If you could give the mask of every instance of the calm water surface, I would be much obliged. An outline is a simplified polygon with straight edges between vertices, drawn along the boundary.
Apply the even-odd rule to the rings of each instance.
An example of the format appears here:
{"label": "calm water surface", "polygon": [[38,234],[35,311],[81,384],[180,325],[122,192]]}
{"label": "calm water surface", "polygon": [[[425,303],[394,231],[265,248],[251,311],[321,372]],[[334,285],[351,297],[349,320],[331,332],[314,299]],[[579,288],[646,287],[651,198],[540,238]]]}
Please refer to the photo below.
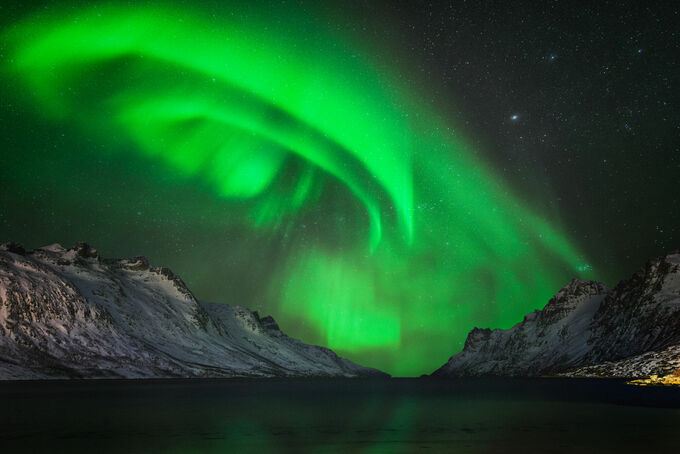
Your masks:
{"label": "calm water surface", "polygon": [[534,380],[435,380],[397,379],[389,380],[215,380],[0,382],[0,452],[5,453],[334,453],[533,453],[584,453],[676,451],[680,438],[680,389],[630,387],[619,381],[542,379]]}

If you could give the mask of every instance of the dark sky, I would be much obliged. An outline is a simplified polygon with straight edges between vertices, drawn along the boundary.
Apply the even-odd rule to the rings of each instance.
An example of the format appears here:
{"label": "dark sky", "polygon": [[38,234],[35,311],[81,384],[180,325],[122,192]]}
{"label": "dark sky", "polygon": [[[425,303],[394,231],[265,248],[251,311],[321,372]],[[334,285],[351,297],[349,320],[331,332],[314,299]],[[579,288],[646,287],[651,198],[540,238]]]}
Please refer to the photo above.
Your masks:
{"label": "dark sky", "polygon": [[[631,274],[647,260],[680,247],[680,128],[678,3],[598,2],[597,8],[562,2],[383,2],[262,2],[248,8],[222,2],[158,4],[161,10],[187,19],[166,19],[178,31],[143,35],[155,25],[138,20],[130,31],[144,37],[135,48],[79,66],[67,59],[97,38],[102,26],[76,36],[84,42],[50,40],[51,50],[16,73],[16,48],[2,40],[0,207],[0,241],[19,241],[29,248],[87,240],[108,257],[146,255],[154,265],[171,267],[201,299],[241,304],[278,316],[284,330],[305,340],[328,345],[358,361],[403,374],[429,372],[458,350],[472,326],[508,327],[529,310],[539,307],[574,275],[602,280],[611,285]],[[182,145],[192,136],[202,149],[214,144],[225,112],[240,121],[259,111],[266,140],[234,134],[229,143],[264,145],[257,180],[238,179],[236,173],[223,173],[230,187],[216,191],[220,181],[209,166],[188,172]],[[237,38],[255,49],[231,63],[250,78],[239,93],[230,76],[186,50],[161,54],[187,36],[219,55],[225,23],[247,31]],[[49,14],[81,14],[82,6],[60,2],[4,3],[0,7],[3,29],[26,17],[38,26],[19,37],[20,45],[49,30]],[[171,119],[166,108],[149,111],[159,130],[137,119],[122,125],[111,119],[180,92],[203,110],[192,119]],[[318,95],[319,104],[302,104],[265,92],[285,78],[288,70],[295,75],[280,86],[280,94],[308,80],[316,89],[293,88],[292,94]],[[365,211],[380,213],[383,239],[366,251],[364,238],[377,238],[375,224],[368,227]],[[424,363],[421,350],[407,350],[416,340],[444,345]],[[409,180],[398,175],[405,168],[413,172],[414,207],[408,207]],[[54,87],[54,99],[37,90],[34,80]],[[311,153],[294,149],[302,140],[315,140]],[[121,14],[144,14],[124,3],[115,3]],[[198,10],[207,26],[199,27],[187,10]],[[406,239],[409,213],[413,213],[414,239]],[[229,157],[240,173],[255,168]],[[149,39],[159,44],[160,55],[144,46]],[[320,115],[305,117],[305,108],[319,108]],[[251,60],[267,70],[251,73]],[[403,146],[405,155],[383,152]],[[226,100],[218,109],[205,100]]]}
{"label": "dark sky", "polygon": [[679,7],[676,2],[598,2],[590,7],[578,2],[514,2],[510,8],[506,2],[401,2],[389,8],[381,18],[391,25],[383,29],[375,24],[371,5],[357,9],[355,17],[366,31],[391,44],[406,65],[414,65],[427,84],[433,104],[448,100],[448,109],[466,124],[479,149],[525,197],[545,206],[562,219],[573,239],[579,242],[612,283],[637,269],[645,260],[680,247],[680,101],[680,38],[678,34]]}

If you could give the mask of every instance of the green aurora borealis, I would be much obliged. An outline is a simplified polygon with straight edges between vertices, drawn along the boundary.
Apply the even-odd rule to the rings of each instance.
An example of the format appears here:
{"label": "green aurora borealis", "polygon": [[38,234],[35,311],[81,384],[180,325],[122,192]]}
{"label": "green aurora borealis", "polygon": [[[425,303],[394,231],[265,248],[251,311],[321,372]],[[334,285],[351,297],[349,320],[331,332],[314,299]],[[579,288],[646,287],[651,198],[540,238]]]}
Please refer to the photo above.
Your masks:
{"label": "green aurora borealis", "polygon": [[[429,373],[461,348],[467,331],[474,326],[509,327],[527,312],[540,307],[573,276],[590,276],[586,260],[556,224],[531,208],[472,151],[454,122],[399,82],[398,69],[372,63],[373,47],[355,42],[301,12],[288,11],[284,22],[278,14],[258,14],[246,22],[229,15],[214,17],[169,6],[106,6],[29,16],[3,33],[3,45],[9,50],[2,76],[17,86],[16,102],[32,107],[49,123],[75,128],[86,145],[73,151],[68,164],[78,167],[80,160],[116,162],[120,174],[141,182],[133,192],[147,199],[149,212],[162,213],[170,201],[152,197],[158,187],[180,195],[171,204],[188,224],[203,227],[201,241],[218,245],[222,236],[232,238],[229,252],[233,265],[222,273],[209,261],[192,263],[187,282],[198,281],[201,274],[220,275],[225,294],[218,302],[242,305],[274,315],[286,333],[310,343],[320,343],[357,362],[382,369],[396,376]],[[87,178],[75,179],[67,197],[97,198],[88,192]],[[120,196],[110,208],[113,217],[131,216],[128,200]],[[36,156],[21,156],[21,164],[49,174]],[[131,190],[111,184],[111,193]],[[141,177],[139,167],[154,167]],[[202,297],[201,286],[192,286],[198,297]],[[257,271],[232,274],[238,268]]]}

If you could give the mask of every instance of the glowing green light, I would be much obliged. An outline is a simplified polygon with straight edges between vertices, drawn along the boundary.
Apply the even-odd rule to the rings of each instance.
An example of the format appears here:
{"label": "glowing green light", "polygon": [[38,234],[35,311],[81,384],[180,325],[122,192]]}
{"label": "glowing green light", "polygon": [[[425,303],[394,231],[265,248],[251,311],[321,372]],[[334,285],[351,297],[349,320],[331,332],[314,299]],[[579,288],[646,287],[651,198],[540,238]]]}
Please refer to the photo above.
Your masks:
{"label": "glowing green light", "polygon": [[389,301],[379,297],[370,264],[346,263],[339,257],[317,255],[298,259],[293,265],[290,279],[285,281],[281,301],[281,308],[288,313],[298,313],[315,324],[322,332],[326,333],[328,346],[335,349],[359,351],[363,349],[388,348],[392,350],[397,349],[400,343],[400,313]]}
{"label": "glowing green light", "polygon": [[[266,301],[257,301],[277,317],[287,333],[330,346],[350,358],[403,376],[432,371],[460,348],[468,330],[474,326],[508,327],[526,312],[542,306],[570,276],[571,270],[590,271],[566,237],[554,226],[528,208],[466,146],[462,139],[447,132],[451,124],[405,88],[392,82],[399,77],[372,66],[362,52],[294,10],[281,25],[279,17],[260,17],[251,21],[217,20],[169,7],[108,6],[30,18],[7,31],[2,38],[11,55],[5,68],[7,77],[24,81],[31,99],[48,117],[78,125],[86,135],[134,144],[134,153],[162,164],[184,178],[207,186],[225,202],[214,210],[229,210],[233,222],[223,228],[281,237],[281,247],[270,255],[274,270],[269,276],[252,276],[266,291]],[[250,244],[244,237],[242,260],[249,260]],[[249,305],[249,301],[224,301]]]}

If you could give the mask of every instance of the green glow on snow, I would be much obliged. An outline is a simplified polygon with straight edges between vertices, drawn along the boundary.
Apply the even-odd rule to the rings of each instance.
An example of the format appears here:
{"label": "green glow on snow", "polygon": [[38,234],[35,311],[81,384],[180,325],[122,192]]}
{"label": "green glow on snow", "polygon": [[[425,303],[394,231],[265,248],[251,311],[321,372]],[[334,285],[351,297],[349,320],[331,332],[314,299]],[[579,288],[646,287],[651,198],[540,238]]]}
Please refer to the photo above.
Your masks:
{"label": "green glow on snow", "polygon": [[[11,52],[4,69],[7,77],[24,82],[27,101],[33,103],[51,120],[77,125],[86,136],[113,144],[132,144],[133,152],[167,167],[169,175],[208,186],[224,203],[211,209],[227,211],[226,232],[236,228],[258,239],[264,234],[279,238],[283,246],[267,256],[276,266],[269,276],[252,276],[266,288],[264,304],[290,335],[326,345],[354,360],[401,376],[431,372],[461,347],[466,334],[473,326],[507,327],[547,301],[576,271],[586,271],[583,258],[557,228],[527,207],[449,128],[451,123],[397,82],[398,75],[371,65],[371,59],[341,36],[294,12],[282,22],[262,15],[249,21],[203,17],[200,13],[167,6],[102,6],[28,18],[5,32],[2,40]],[[255,243],[244,238],[242,260],[247,261]],[[249,305],[249,301],[226,300],[222,302]]]}

